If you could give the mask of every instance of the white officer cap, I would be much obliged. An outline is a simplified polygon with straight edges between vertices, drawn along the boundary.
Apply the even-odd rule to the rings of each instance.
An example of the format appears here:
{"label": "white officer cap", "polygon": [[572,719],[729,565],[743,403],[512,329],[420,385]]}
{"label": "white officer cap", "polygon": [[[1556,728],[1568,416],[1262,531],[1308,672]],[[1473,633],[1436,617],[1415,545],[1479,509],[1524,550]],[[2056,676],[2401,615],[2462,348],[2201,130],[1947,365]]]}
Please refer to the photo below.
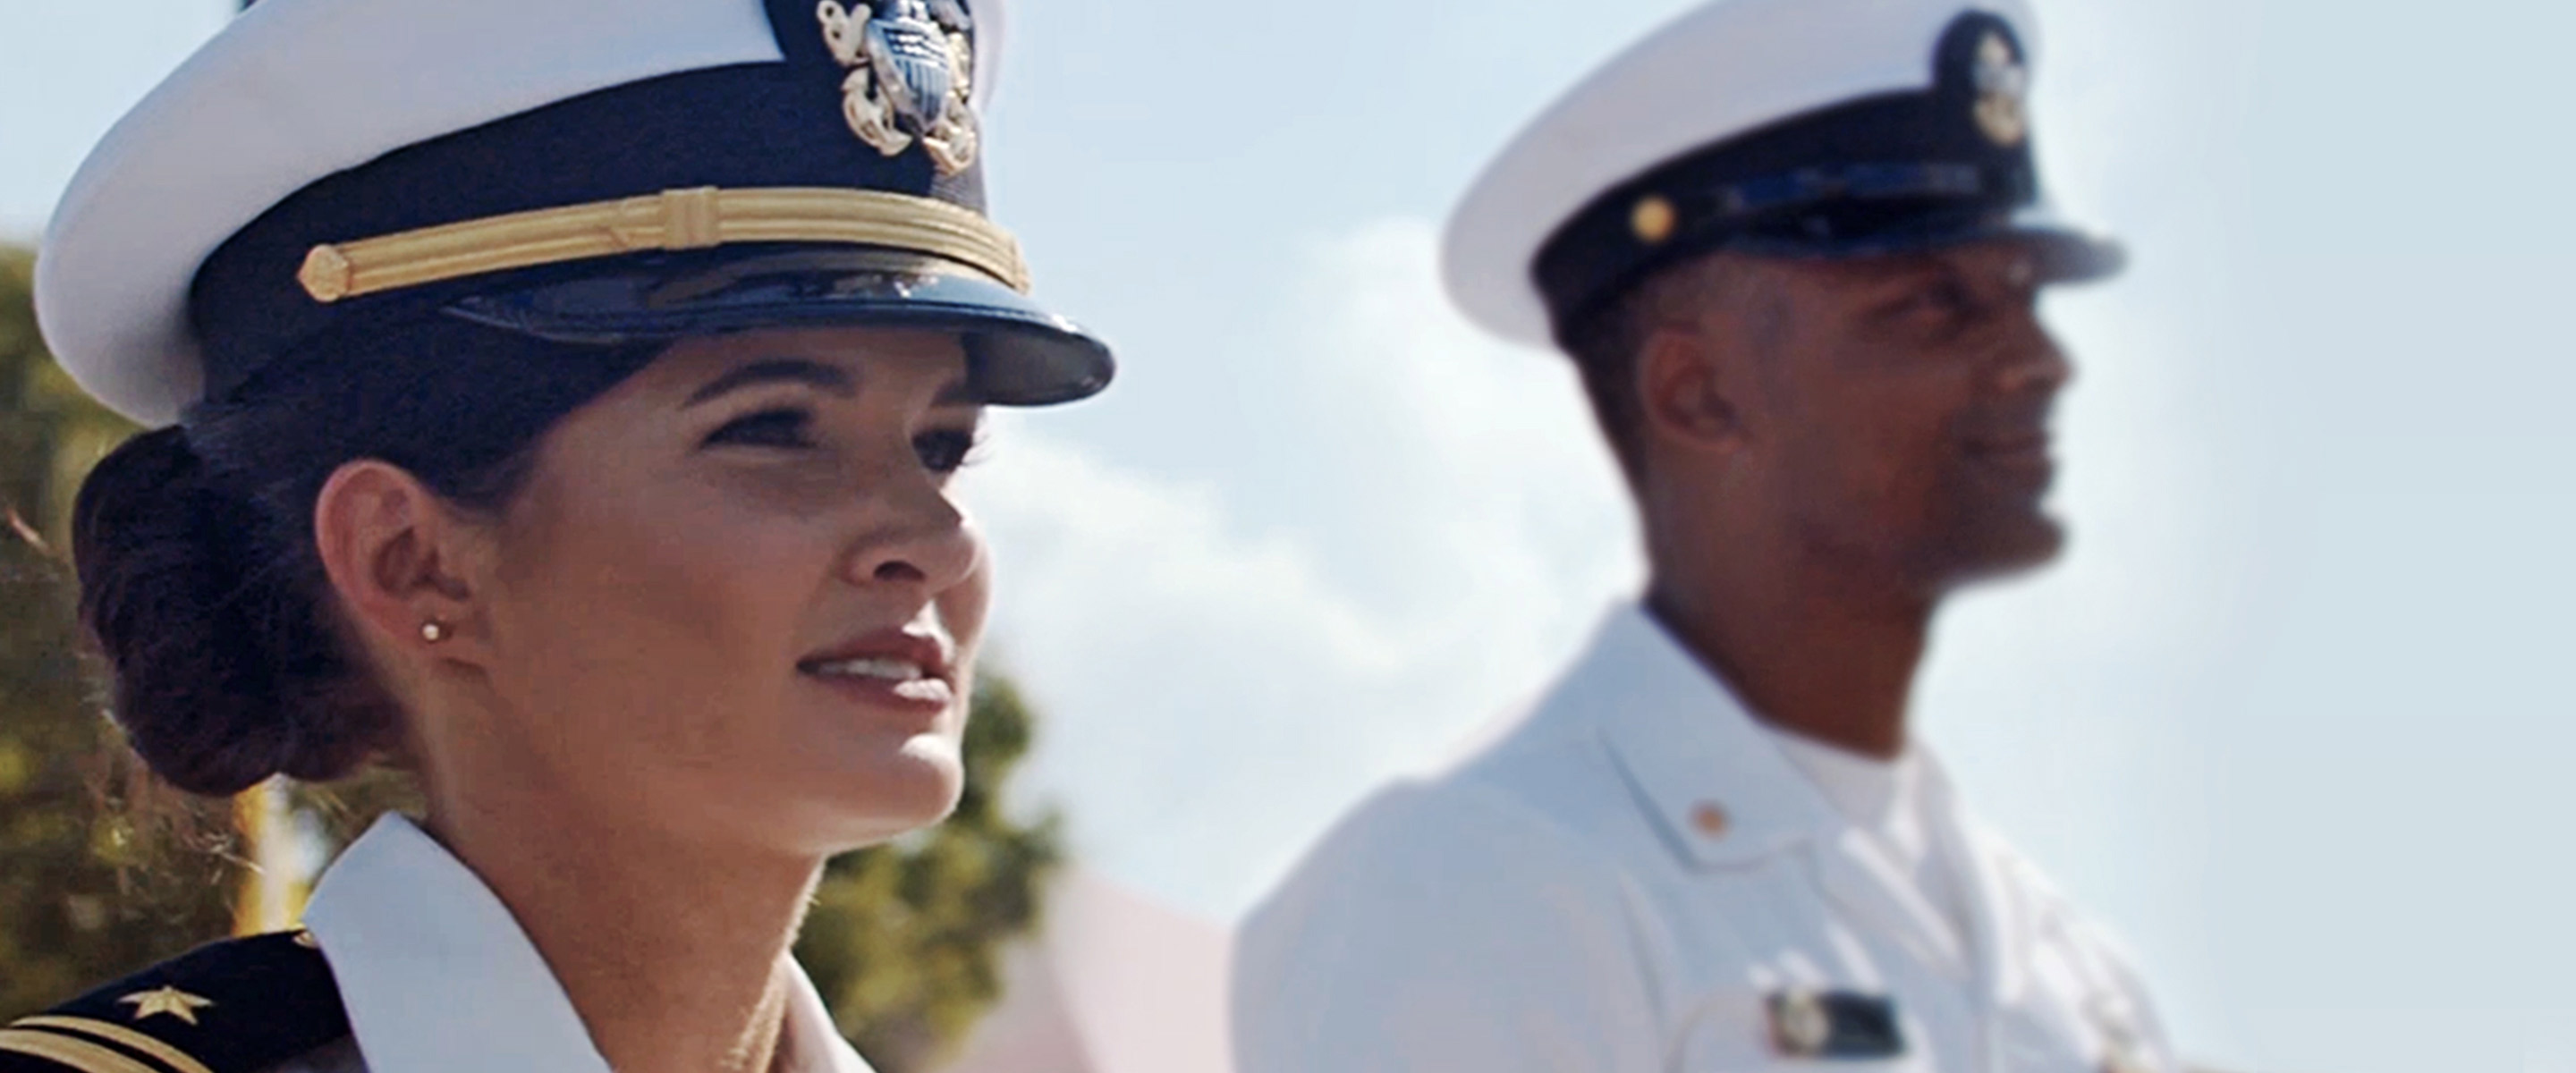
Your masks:
{"label": "white officer cap", "polygon": [[2093,278],[2117,270],[2118,247],[2053,222],[2041,206],[2024,101],[2033,50],[2033,18],[2020,0],[1714,0],[1677,19],[1590,75],[1529,125],[1484,172],[1451,218],[1444,245],[1444,276],[1453,299],[1475,322],[1515,340],[1547,344],[1659,266],[1721,248],[1785,256],[1865,256],[2009,235],[2031,238],[2055,280]]}
{"label": "white officer cap", "polygon": [[1110,376],[1107,348],[1029,301],[1016,242],[985,219],[976,112],[993,87],[1003,0],[885,0],[869,5],[778,0],[263,0],[237,18],[123,118],[75,176],[50,225],[37,269],[37,308],[48,343],[71,375],[105,404],[147,424],[170,423],[196,402],[244,387],[262,370],[426,317],[456,317],[573,346],[618,344],[777,324],[888,322],[961,331],[996,403],[1058,401],[1095,392]]}

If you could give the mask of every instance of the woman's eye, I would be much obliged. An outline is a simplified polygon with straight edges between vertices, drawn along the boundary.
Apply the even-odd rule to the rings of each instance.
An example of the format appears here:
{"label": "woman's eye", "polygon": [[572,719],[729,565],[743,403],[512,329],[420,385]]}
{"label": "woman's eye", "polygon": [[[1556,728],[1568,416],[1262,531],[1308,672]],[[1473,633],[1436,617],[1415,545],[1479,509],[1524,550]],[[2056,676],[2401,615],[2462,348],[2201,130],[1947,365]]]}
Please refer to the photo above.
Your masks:
{"label": "woman's eye", "polygon": [[783,448],[801,448],[813,446],[810,431],[812,415],[802,410],[783,409],[762,412],[739,418],[722,426],[708,437],[707,444]]}
{"label": "woman's eye", "polygon": [[914,449],[925,468],[935,473],[945,474],[955,472],[967,464],[977,444],[977,437],[973,432],[952,430],[926,433],[914,438]]}

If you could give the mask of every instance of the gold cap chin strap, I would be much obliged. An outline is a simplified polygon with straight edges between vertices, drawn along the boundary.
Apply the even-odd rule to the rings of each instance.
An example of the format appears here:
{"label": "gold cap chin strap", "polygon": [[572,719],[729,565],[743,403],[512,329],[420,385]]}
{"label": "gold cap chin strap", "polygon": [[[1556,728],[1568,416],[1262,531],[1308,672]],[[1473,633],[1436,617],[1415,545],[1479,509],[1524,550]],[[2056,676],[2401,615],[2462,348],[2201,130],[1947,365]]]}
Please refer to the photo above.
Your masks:
{"label": "gold cap chin strap", "polygon": [[1023,294],[1031,287],[1027,268],[1013,236],[971,210],[938,200],[891,192],[822,188],[723,189],[708,187],[501,216],[343,243],[318,245],[309,252],[298,277],[307,295],[322,303],[485,274],[642,252],[696,250],[741,243],[812,242],[886,247],[930,254],[963,264]]}

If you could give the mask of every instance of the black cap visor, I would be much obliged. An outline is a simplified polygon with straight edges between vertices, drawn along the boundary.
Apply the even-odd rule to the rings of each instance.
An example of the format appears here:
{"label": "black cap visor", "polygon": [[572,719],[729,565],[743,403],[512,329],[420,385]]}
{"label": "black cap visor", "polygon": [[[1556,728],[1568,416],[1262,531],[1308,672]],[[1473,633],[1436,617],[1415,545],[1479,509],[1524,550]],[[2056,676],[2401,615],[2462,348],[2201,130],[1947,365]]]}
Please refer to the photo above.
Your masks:
{"label": "black cap visor", "polygon": [[630,258],[458,298],[443,307],[447,316],[563,344],[613,346],[773,328],[866,326],[957,332],[968,357],[970,386],[979,402],[1002,406],[1042,406],[1084,399],[1104,389],[1115,374],[1114,358],[1103,342],[991,277],[940,257],[867,247],[735,246],[720,250]]}
{"label": "black cap visor", "polygon": [[2110,278],[2126,267],[2127,255],[2123,244],[2068,223],[2044,206],[2003,211],[1968,205],[1947,212],[1915,206],[1878,213],[1844,207],[1834,214],[1801,215],[1772,226],[1752,226],[1717,244],[1719,249],[1765,257],[1843,259],[1916,254],[1988,242],[2021,243],[2038,258],[2039,283],[2078,284]]}

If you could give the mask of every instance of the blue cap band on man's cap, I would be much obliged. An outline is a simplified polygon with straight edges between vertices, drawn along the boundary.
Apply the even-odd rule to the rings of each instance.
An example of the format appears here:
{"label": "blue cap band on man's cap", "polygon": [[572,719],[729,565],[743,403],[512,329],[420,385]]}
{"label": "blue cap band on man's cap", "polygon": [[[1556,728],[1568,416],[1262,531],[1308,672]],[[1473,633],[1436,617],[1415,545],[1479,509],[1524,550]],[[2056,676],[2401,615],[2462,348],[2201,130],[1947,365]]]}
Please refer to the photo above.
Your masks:
{"label": "blue cap band on man's cap", "polygon": [[2036,69],[2035,19],[2028,0],[1704,0],[1590,72],[1521,130],[1468,189],[1442,237],[1442,273],[1447,292],[1469,319],[1509,339],[1562,346],[1658,268],[1719,249],[1774,257],[1839,258],[1914,252],[2001,238],[2025,244],[2042,281],[2066,282],[2108,275],[2123,260],[2118,246],[2056,221],[2040,189],[2028,103]]}
{"label": "blue cap band on man's cap", "polygon": [[1687,154],[1601,195],[1547,240],[1531,269],[1559,335],[1574,330],[1658,267],[1723,248],[1772,257],[1845,257],[1893,254],[1997,238],[2024,237],[2043,251],[2042,274],[2063,281],[2093,278],[2117,270],[2118,248],[2056,224],[2039,211],[2040,186],[2020,90],[2026,79],[2024,53],[2011,24],[1990,14],[1974,12],[1959,16],[1937,45],[1935,82],[1923,92],[1883,94],[1798,116]]}

